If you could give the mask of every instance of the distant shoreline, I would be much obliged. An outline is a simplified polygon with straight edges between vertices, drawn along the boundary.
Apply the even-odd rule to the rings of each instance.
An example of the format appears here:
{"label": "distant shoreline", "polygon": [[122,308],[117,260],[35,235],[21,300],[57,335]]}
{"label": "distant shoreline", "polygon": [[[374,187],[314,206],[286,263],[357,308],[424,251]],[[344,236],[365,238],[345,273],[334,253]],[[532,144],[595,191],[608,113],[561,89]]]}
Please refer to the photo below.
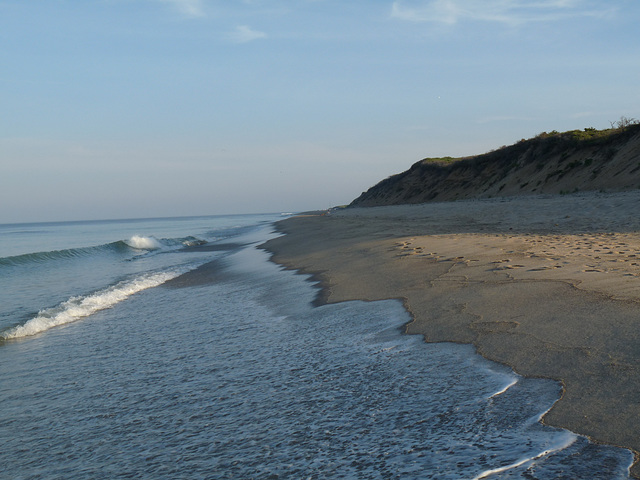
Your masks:
{"label": "distant shoreline", "polygon": [[630,473],[640,479],[638,462],[640,419],[637,415],[637,401],[640,390],[640,245],[640,191],[617,193],[522,197],[332,210],[329,215],[297,216],[277,223],[284,235],[264,244],[276,263],[316,276],[323,286],[319,303],[400,298],[414,319],[406,328],[407,333],[424,335],[426,340],[471,343],[486,358],[512,366],[518,373],[528,376],[551,378],[563,382],[563,396],[544,417],[544,423],[568,429],[599,442],[631,449],[637,457]]}

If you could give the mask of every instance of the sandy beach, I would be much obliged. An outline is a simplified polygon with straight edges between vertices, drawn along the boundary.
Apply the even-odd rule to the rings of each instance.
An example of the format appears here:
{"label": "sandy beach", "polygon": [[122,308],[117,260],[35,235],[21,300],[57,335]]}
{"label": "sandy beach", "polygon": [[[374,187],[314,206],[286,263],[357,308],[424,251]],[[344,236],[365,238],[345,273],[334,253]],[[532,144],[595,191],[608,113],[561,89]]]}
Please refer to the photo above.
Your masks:
{"label": "sandy beach", "polygon": [[325,213],[296,216],[277,224],[285,235],[269,241],[264,247],[272,253],[274,262],[313,275],[322,285],[318,303],[332,303],[350,300],[402,299],[414,320],[406,327],[407,333],[423,335],[427,342],[456,342],[473,344],[483,357],[511,366],[521,375],[556,379],[563,384],[563,396],[542,420],[547,424],[565,428],[600,442],[632,449],[637,454],[632,476],[640,478],[637,453],[640,447],[640,218],[640,191],[611,194],[589,193],[575,195],[537,196],[364,208],[335,209]]}

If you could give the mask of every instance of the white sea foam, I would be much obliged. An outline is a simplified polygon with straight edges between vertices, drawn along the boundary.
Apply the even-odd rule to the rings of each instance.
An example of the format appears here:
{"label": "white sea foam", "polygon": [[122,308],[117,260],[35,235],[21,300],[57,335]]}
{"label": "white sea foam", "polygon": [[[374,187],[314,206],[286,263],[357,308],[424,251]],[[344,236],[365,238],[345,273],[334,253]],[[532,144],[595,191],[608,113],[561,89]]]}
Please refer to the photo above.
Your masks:
{"label": "white sea foam", "polygon": [[124,281],[86,296],[73,297],[57,306],[40,311],[36,317],[21,325],[16,326],[0,333],[0,339],[13,339],[35,335],[54,327],[72,322],[91,315],[97,312],[111,307],[124,300],[130,296],[143,290],[157,286],[183,273],[186,270],[173,270],[173,271],[148,274],[130,281]]}
{"label": "white sea foam", "polygon": [[578,436],[576,434],[567,431],[562,436],[562,440],[557,445],[542,452],[534,456],[522,459],[508,465],[494,469],[486,470],[472,480],[480,480],[521,466],[547,456],[554,453],[565,449],[572,445],[577,440]]}
{"label": "white sea foam", "polygon": [[156,250],[162,248],[162,244],[154,237],[149,237],[134,235],[130,239],[125,241],[126,244],[133,248],[141,250]]}
{"label": "white sea foam", "polygon": [[488,397],[489,399],[494,398],[504,393],[512,387],[518,383],[518,378],[514,378],[511,382],[506,385],[501,389]]}
{"label": "white sea foam", "polygon": [[195,238],[192,238],[182,241],[182,245],[188,247],[198,246],[203,245],[207,243],[207,241],[201,239]]}

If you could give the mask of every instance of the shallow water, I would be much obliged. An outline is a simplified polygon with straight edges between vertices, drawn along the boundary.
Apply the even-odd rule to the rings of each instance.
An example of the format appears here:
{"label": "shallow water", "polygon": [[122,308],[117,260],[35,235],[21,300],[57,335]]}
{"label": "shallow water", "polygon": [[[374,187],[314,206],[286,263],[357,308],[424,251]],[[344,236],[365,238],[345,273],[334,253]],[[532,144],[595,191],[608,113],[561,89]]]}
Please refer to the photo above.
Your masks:
{"label": "shallow water", "polygon": [[[270,228],[243,226],[222,241],[249,245],[225,250],[172,250],[120,258],[120,263],[138,263],[135,273],[112,265],[99,292],[127,278],[183,267],[188,273],[131,295],[113,305],[41,333],[0,343],[0,478],[88,479],[93,478],[432,478],[436,479],[485,478],[627,478],[632,455],[627,450],[595,445],[567,431],[542,426],[537,420],[560,396],[556,382],[518,377],[509,369],[478,357],[469,346],[424,343],[419,337],[400,335],[400,327],[410,319],[398,301],[352,302],[312,308],[317,289],[303,276],[276,267],[256,245],[269,236]],[[73,285],[49,296],[69,298]],[[90,264],[87,276],[100,283]]]}

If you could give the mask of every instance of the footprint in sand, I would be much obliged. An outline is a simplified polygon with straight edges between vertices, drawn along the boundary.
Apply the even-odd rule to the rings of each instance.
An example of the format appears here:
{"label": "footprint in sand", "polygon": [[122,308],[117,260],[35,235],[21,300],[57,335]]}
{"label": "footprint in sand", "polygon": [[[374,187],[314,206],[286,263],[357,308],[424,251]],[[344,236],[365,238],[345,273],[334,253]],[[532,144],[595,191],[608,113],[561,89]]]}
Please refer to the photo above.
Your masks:
{"label": "footprint in sand", "polygon": [[526,266],[522,265],[502,265],[504,266],[499,266],[493,269],[494,271],[507,270],[519,268],[523,268]]}

